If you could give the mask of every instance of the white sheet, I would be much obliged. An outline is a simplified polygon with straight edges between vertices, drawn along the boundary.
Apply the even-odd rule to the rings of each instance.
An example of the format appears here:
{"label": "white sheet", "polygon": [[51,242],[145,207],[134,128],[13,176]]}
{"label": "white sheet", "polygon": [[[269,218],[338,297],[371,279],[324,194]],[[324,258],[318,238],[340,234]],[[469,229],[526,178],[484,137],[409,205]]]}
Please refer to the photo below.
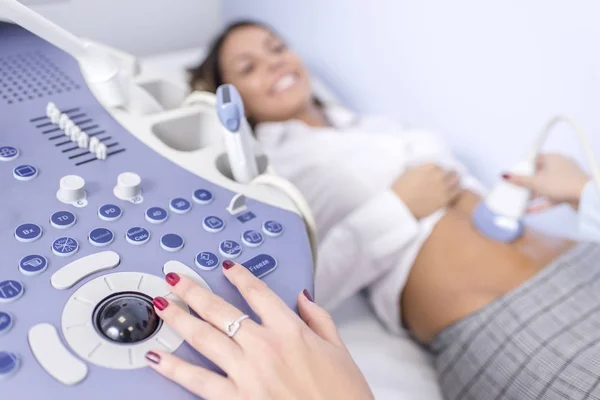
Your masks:
{"label": "white sheet", "polygon": [[[431,362],[427,354],[408,337],[400,337],[391,335],[385,331],[373,314],[363,296],[356,296],[333,312],[334,319],[349,350],[366,377],[377,399],[386,400],[411,400],[416,399],[437,400],[442,398]],[[187,79],[185,68],[193,65],[199,61],[206,52],[202,49],[192,49],[149,57],[142,60],[142,68],[159,76],[165,76],[177,81],[183,81]]]}

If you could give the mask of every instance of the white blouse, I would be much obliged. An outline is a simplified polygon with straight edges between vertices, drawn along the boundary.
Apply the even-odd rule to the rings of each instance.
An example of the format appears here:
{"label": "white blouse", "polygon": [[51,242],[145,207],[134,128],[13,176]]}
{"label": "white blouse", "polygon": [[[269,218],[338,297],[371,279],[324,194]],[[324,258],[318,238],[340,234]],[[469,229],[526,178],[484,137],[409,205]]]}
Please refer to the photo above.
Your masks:
{"label": "white blouse", "polygon": [[461,175],[463,187],[480,194],[484,193],[482,186],[468,174],[441,140],[430,133],[419,130],[407,130],[387,119],[372,117],[357,117],[341,107],[328,107],[326,112],[333,128],[312,128],[297,120],[259,125],[256,129],[258,141],[277,173],[297,186],[311,207],[317,224],[319,246],[316,276],[316,300],[326,308],[332,309],[363,289],[367,289],[372,306],[387,328],[397,333],[402,333],[399,298],[418,252],[445,210],[440,210],[427,218],[416,220],[406,206],[390,189],[391,185],[408,167],[430,162],[455,170]]}

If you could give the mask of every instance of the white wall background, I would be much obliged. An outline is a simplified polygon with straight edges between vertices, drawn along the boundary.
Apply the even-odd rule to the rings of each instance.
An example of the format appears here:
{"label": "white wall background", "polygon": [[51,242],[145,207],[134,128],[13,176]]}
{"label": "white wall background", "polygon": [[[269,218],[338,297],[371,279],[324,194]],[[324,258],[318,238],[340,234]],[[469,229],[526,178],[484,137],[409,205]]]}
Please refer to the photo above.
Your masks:
{"label": "white wall background", "polygon": [[[414,126],[430,128],[447,137],[460,157],[469,165],[475,174],[490,185],[502,170],[520,157],[546,120],[558,112],[569,113],[585,127],[600,156],[600,25],[597,18],[600,13],[600,5],[597,1],[529,0],[496,0],[492,1],[466,0],[374,0],[307,0],[294,2],[277,0],[225,0],[223,10],[225,21],[246,17],[258,18],[271,24],[292,42],[312,68],[334,88],[350,106],[360,111],[382,113]],[[582,155],[574,138],[567,129],[559,129],[547,145],[549,150],[561,149],[577,157]],[[573,222],[572,216],[564,210],[534,220],[538,225],[558,227],[557,218],[561,221],[559,232],[564,230],[564,222]]]}
{"label": "white wall background", "polygon": [[39,4],[42,0],[33,0],[31,7],[48,18],[78,35],[99,41],[138,55],[145,55],[203,45],[218,31],[222,22],[220,4],[221,0],[60,0],[55,2]]}

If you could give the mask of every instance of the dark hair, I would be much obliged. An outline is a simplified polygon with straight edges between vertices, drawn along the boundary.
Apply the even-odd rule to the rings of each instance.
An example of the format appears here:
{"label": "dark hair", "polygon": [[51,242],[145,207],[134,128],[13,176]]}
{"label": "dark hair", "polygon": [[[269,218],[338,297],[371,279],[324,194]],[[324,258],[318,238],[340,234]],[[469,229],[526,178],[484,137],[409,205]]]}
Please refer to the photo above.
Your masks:
{"label": "dark hair", "polygon": [[216,92],[217,88],[224,83],[220,63],[220,54],[224,43],[231,33],[239,28],[252,26],[261,27],[271,31],[272,29],[261,23],[249,20],[242,20],[231,24],[211,43],[208,54],[202,63],[196,67],[192,68],[188,70],[189,76],[189,84],[192,90],[199,90],[212,92]]}

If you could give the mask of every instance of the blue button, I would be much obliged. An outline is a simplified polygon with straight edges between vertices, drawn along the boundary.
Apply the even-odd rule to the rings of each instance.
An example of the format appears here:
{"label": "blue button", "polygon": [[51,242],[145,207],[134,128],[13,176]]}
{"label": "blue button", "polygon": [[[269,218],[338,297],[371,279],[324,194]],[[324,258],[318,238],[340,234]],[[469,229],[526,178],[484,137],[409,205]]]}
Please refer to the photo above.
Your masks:
{"label": "blue button", "polygon": [[66,229],[72,226],[76,223],[76,216],[72,213],[68,211],[60,211],[53,213],[50,220],[51,224],[54,228],[61,229]]}
{"label": "blue button", "polygon": [[237,218],[240,222],[244,223],[256,218],[256,215],[250,211],[248,211],[244,213],[237,216]]}
{"label": "blue button", "polygon": [[20,261],[19,264],[19,269],[22,274],[29,276],[33,276],[38,275],[42,273],[46,270],[48,266],[48,262],[46,258],[40,255],[34,254],[23,257]]}
{"label": "blue button", "polygon": [[77,252],[79,248],[79,244],[76,239],[69,237],[62,237],[55,240],[52,245],[52,250],[55,255],[63,257],[71,256]]}
{"label": "blue button", "polygon": [[118,220],[122,215],[122,211],[120,207],[112,204],[106,204],[101,206],[98,210],[98,214],[99,218],[103,220],[108,222],[112,222]]}
{"label": "blue button", "polygon": [[19,156],[19,151],[17,148],[10,146],[3,146],[1,147],[0,148],[0,161],[11,161],[15,159]]}
{"label": "blue button", "polygon": [[18,299],[23,295],[24,291],[24,287],[20,282],[12,280],[6,280],[4,281],[0,281],[0,303],[6,303],[14,301]]}
{"label": "blue button", "polygon": [[251,272],[258,278],[262,278],[273,271],[277,268],[277,262],[271,255],[261,254],[241,264],[245,267]]}
{"label": "blue button", "polygon": [[168,217],[168,214],[166,210],[162,208],[158,207],[152,207],[148,209],[147,209],[145,214],[146,218],[147,221],[154,224],[158,224],[162,223],[166,221]]}
{"label": "blue button", "polygon": [[191,207],[191,203],[187,200],[183,198],[176,198],[171,200],[169,205],[171,210],[175,213],[180,214],[184,214],[190,211]]}
{"label": "blue button", "polygon": [[279,223],[275,221],[267,221],[263,223],[263,232],[269,236],[273,237],[277,237],[281,235],[283,232],[283,226]]}
{"label": "blue button", "polygon": [[261,245],[262,244],[264,240],[263,236],[259,232],[252,230],[246,230],[242,235],[242,241],[246,246],[251,247],[257,247]]}
{"label": "blue button", "polygon": [[224,221],[220,218],[215,216],[208,216],[203,219],[203,228],[207,231],[213,233],[217,233],[223,230],[225,226],[225,225]]}
{"label": "blue button", "polygon": [[8,332],[12,327],[13,323],[13,319],[11,315],[5,312],[0,312],[0,335],[1,335]]}
{"label": "blue button", "polygon": [[240,244],[234,241],[230,240],[225,240],[220,243],[219,247],[219,251],[224,257],[229,258],[237,258],[242,252],[242,248]]}
{"label": "blue button", "polygon": [[129,243],[135,245],[141,245],[146,243],[150,240],[150,235],[149,231],[144,228],[140,227],[134,227],[129,229],[126,233],[126,238]]}
{"label": "blue button", "polygon": [[8,352],[4,351],[0,351],[0,380],[8,377],[14,373],[19,367],[19,360],[17,356],[13,353]]}
{"label": "blue button", "polygon": [[13,171],[13,175],[15,179],[22,181],[29,181],[35,178],[38,174],[38,170],[34,167],[30,165],[21,165],[16,167]]}
{"label": "blue button", "polygon": [[30,223],[26,223],[21,225],[16,228],[15,232],[15,236],[18,241],[23,242],[32,242],[38,240],[42,235],[42,228],[35,224]]}
{"label": "blue button", "polygon": [[160,242],[162,248],[167,251],[172,252],[176,252],[182,249],[184,245],[184,241],[182,237],[176,234],[166,234],[161,237]]}
{"label": "blue button", "polygon": [[197,255],[195,259],[195,263],[197,267],[203,270],[212,270],[218,266],[219,262],[218,256],[213,253],[209,252],[202,252]]}
{"label": "blue button", "polygon": [[91,231],[88,236],[88,239],[91,244],[97,247],[102,247],[110,245],[114,239],[114,235],[112,231],[108,229],[104,228],[96,228]]}
{"label": "blue button", "polygon": [[213,200],[213,196],[211,192],[207,190],[203,189],[198,189],[200,190],[196,190],[193,194],[193,197],[194,201],[200,204],[208,204]]}

